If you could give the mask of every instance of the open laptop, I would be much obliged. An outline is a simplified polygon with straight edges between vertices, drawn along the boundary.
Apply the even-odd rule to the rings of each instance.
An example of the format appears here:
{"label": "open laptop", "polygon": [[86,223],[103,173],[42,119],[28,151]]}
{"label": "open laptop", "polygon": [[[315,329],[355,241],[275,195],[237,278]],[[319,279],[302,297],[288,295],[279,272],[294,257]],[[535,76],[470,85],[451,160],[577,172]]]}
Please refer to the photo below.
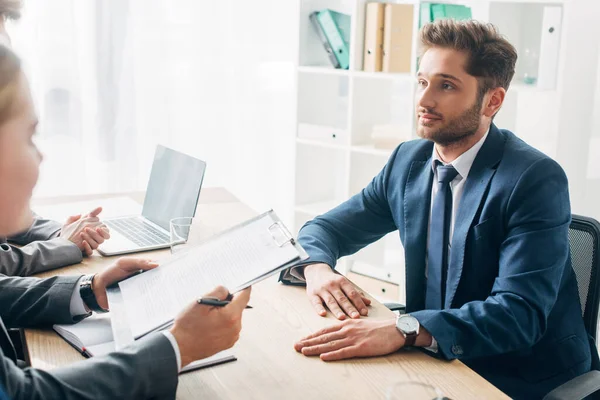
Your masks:
{"label": "open laptop", "polygon": [[205,162],[168,148],[159,145],[156,150],[151,172],[144,200],[142,215],[126,216],[102,220],[110,229],[111,238],[103,243],[97,250],[104,256],[124,254],[170,247],[170,219],[178,217],[194,217],[197,206],[206,166]]}

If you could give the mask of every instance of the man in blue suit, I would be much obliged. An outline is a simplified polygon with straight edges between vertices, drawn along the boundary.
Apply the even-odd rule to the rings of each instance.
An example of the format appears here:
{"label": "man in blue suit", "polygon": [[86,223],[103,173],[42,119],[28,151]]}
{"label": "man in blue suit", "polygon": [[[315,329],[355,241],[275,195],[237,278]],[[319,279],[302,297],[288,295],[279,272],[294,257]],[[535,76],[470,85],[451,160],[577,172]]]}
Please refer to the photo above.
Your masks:
{"label": "man in blue suit", "polygon": [[[307,263],[282,274],[282,281],[305,280],[310,299],[319,315],[326,315],[325,306],[342,321],[296,342],[295,349],[307,356],[319,355],[325,361],[392,353],[405,346],[418,346],[443,359],[459,359],[513,398],[535,399],[591,368],[590,346],[582,318],[575,276],[570,261],[568,230],[571,217],[567,178],[558,164],[508,131],[499,129],[491,121],[502,105],[514,72],[517,55],[513,46],[501,36],[493,26],[472,21],[441,20],[423,27],[420,36],[422,51],[418,73],[416,97],[417,134],[423,139],[403,143],[393,152],[387,164],[366,188],[343,204],[305,224],[298,238],[311,257]],[[345,278],[332,270],[338,258],[351,254],[397,229],[406,253],[406,310],[408,314],[388,321],[365,320],[369,302]]]}

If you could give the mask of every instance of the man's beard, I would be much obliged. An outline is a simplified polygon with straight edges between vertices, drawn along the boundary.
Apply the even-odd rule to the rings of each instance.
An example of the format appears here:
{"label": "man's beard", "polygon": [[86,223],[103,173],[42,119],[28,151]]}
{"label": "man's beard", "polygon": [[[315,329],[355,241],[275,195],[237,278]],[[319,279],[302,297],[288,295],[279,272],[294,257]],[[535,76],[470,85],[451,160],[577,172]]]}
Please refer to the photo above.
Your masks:
{"label": "man's beard", "polygon": [[[449,121],[447,125],[442,127],[437,130],[426,133],[422,126],[417,126],[417,135],[423,138],[430,140],[439,145],[444,147],[459,143],[464,141],[476,133],[480,125],[480,112],[483,101],[483,96],[479,96],[474,105],[459,116]],[[440,115],[431,109],[427,109],[426,113],[431,113],[435,115]]]}

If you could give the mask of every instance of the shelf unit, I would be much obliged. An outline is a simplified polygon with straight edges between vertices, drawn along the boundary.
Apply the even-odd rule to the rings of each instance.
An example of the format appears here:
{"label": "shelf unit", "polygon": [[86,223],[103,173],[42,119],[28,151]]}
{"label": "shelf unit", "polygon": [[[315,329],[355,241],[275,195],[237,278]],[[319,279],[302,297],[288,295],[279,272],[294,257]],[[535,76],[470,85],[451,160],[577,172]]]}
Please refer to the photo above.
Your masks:
{"label": "shelf unit", "polygon": [[[377,148],[371,138],[371,131],[376,124],[392,126],[401,141],[415,139],[414,101],[420,0],[384,1],[389,3],[414,4],[414,26],[410,73],[362,72],[365,11],[366,0],[300,0],[299,47],[297,71],[297,119],[295,165],[296,177],[295,185],[294,226],[297,232],[309,220],[333,208],[361,190],[385,165],[393,148]],[[557,136],[556,110],[558,106],[558,76],[549,89],[527,84],[522,81],[525,66],[521,57],[517,64],[515,79],[508,92],[505,104],[495,120],[497,126],[511,130],[533,145],[553,156],[556,150],[551,144],[553,135]],[[520,55],[527,49],[540,53],[545,11],[549,7],[559,7],[563,16],[569,1],[510,0],[494,1],[479,0],[451,1],[436,1],[436,3],[461,4],[471,7],[474,19],[493,22],[515,46]],[[397,231],[353,255],[340,260],[337,267],[342,273],[355,273],[399,285],[399,300],[404,301],[404,254]],[[348,70],[333,69],[309,19],[310,12],[331,9],[351,16],[350,49],[350,65]],[[563,36],[560,20],[556,34]],[[563,55],[557,50],[559,58]]]}

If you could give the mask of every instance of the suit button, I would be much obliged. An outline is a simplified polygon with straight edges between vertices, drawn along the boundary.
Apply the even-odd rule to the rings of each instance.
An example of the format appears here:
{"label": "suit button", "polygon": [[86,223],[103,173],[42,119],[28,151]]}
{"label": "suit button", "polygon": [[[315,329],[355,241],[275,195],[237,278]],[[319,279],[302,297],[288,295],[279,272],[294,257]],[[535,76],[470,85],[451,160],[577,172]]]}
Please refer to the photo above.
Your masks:
{"label": "suit button", "polygon": [[451,349],[451,350],[453,354],[458,356],[463,354],[463,350],[461,346],[459,345],[453,345]]}

